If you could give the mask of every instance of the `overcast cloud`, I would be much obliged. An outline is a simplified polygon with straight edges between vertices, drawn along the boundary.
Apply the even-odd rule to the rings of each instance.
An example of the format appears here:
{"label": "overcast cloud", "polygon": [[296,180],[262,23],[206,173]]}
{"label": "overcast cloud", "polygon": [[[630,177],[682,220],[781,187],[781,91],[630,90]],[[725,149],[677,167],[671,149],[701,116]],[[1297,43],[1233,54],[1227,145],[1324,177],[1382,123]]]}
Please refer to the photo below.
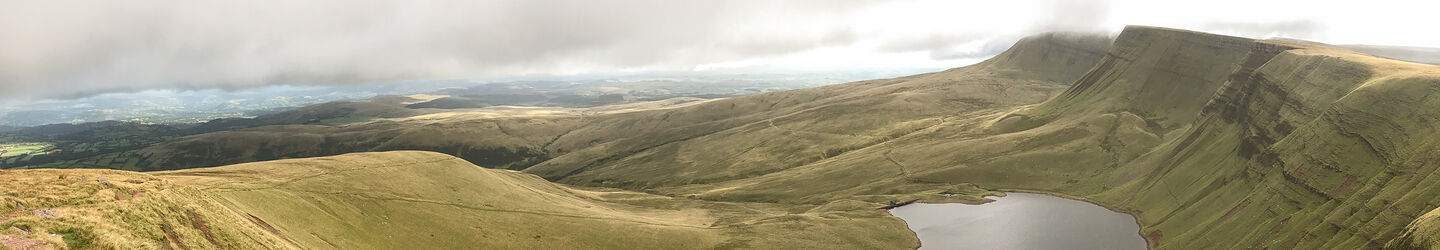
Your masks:
{"label": "overcast cloud", "polygon": [[1281,36],[1332,43],[1358,43],[1440,47],[1440,36],[1430,30],[1429,12],[1436,8],[1403,2],[1297,1],[1198,1],[1191,3],[1143,1],[820,1],[700,1],[594,0],[442,1],[222,1],[200,0],[83,1],[55,0],[27,1],[0,0],[0,98],[65,97],[107,92],[158,89],[237,88],[277,84],[358,84],[402,80],[667,71],[718,71],[752,69],[807,70],[961,66],[998,53],[1022,35],[1055,30],[1117,32],[1127,24],[1166,26],[1254,37]]}

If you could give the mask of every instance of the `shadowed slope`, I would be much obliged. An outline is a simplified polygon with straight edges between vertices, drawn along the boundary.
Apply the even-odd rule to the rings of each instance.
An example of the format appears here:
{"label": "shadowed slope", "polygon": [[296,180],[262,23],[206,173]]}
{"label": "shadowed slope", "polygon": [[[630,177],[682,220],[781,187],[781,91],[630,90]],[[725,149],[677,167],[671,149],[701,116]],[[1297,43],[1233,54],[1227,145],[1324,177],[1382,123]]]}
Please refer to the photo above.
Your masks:
{"label": "shadowed slope", "polygon": [[[344,124],[279,125],[210,133],[181,137],[133,152],[144,157],[139,166],[145,170],[163,170],[208,167],[257,161],[333,155],[346,153],[397,150],[423,150],[447,153],[490,168],[521,169],[547,159],[552,155],[572,149],[552,143],[581,124],[589,116],[611,116],[625,113],[687,106],[705,102],[694,98],[675,98],[665,100],[586,108],[556,108],[500,106],[481,109],[457,110],[440,113]],[[629,131],[610,131],[605,134],[589,135],[602,141],[627,136]],[[370,105],[391,105],[386,110],[398,108],[404,103],[386,99],[366,101]]]}

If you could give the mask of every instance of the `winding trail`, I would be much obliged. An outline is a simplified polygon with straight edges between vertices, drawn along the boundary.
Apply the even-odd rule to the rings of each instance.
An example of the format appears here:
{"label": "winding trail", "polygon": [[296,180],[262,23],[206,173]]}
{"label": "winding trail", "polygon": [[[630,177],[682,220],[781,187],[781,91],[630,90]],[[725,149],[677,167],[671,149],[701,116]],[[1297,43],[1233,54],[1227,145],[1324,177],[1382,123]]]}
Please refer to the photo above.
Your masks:
{"label": "winding trail", "polygon": [[900,177],[907,179],[914,179],[910,175],[906,167],[891,156],[892,150],[887,150],[883,155],[886,159],[897,167],[900,172]]}

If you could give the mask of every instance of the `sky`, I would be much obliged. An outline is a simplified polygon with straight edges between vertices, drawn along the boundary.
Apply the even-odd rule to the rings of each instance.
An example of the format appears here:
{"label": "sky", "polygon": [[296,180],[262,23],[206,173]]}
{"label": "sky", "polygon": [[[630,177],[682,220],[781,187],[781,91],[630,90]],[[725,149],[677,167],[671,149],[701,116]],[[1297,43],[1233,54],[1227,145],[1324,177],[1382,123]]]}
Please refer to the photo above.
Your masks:
{"label": "sky", "polygon": [[311,1],[141,0],[130,1],[0,0],[0,99],[67,98],[105,93],[168,89],[236,89],[272,85],[317,85],[358,84],[430,79],[480,79],[497,77],[665,72],[777,72],[959,67],[996,55],[1022,36],[1051,31],[1099,32],[1114,33],[1131,24],[1171,27],[1257,38],[1286,37],[1336,44],[1365,44],[1440,47],[1440,32],[1433,32],[1435,1],[1268,1],[1253,0],[1157,1],[1128,0],[1094,1],[1053,0],[1023,1],[906,0],[892,1],[742,1],[606,0],[426,1],[318,0]]}

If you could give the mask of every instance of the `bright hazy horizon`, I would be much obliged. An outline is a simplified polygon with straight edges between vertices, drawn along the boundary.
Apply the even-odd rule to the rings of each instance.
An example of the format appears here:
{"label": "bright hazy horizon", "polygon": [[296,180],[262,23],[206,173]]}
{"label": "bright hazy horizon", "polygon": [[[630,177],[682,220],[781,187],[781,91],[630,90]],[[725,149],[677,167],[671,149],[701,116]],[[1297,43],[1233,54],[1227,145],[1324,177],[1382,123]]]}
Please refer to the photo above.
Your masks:
{"label": "bright hazy horizon", "polygon": [[150,1],[5,1],[0,7],[0,97],[14,99],[66,97],[157,89],[232,89],[271,85],[322,85],[374,83],[410,80],[653,72],[765,72],[859,70],[882,68],[948,68],[966,65],[997,54],[1021,36],[1048,31],[1117,32],[1127,25],[1151,25],[1257,38],[1286,37],[1329,43],[1440,47],[1440,35],[1415,25],[1433,23],[1427,12],[1437,9],[1434,3],[1376,0],[1359,6],[1347,1],[987,1],[499,1],[265,1],[259,2],[154,0]]}

